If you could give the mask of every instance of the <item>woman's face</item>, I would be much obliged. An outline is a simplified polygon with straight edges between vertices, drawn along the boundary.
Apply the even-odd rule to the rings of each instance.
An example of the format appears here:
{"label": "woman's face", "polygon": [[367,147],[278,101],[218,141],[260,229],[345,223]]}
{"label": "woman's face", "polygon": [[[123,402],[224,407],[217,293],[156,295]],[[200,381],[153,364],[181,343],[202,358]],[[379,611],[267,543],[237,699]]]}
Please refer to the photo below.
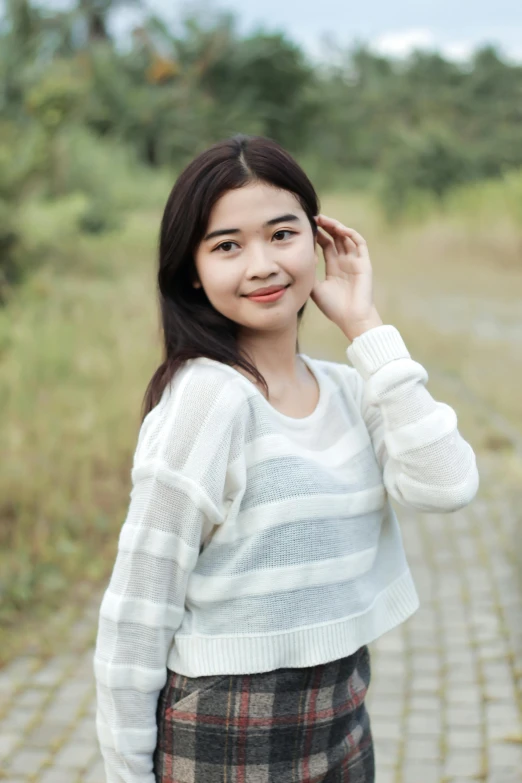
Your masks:
{"label": "woman's face", "polygon": [[[194,258],[199,281],[214,308],[230,319],[249,330],[277,330],[295,323],[297,313],[309,298],[314,282],[318,257],[311,225],[297,198],[291,193],[263,183],[256,183],[226,192],[213,207],[205,235],[196,250]],[[247,297],[257,289],[278,285],[289,286],[280,298],[272,302],[258,302]]]}

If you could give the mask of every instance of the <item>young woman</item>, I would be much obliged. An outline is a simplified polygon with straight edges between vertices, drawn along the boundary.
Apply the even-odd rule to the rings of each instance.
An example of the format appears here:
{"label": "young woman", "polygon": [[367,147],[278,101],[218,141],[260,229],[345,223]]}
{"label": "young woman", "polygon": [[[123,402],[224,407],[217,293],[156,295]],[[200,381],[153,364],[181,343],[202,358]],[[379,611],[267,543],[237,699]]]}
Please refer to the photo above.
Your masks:
{"label": "young woman", "polygon": [[[158,281],[164,337],[165,358],[149,384],[133,465],[131,503],[121,531],[113,573],[101,605],[94,663],[98,697],[97,730],[109,783],[373,783],[375,775],[371,730],[364,702],[370,679],[368,644],[410,616],[419,605],[390,498],[425,512],[451,512],[468,504],[477,493],[478,477],[474,452],[458,431],[455,410],[428,394],[426,369],[412,359],[396,327],[383,323],[372,300],[372,266],[364,238],[354,230],[320,213],[313,185],[290,155],[270,139],[239,135],[215,145],[198,156],[180,175],[167,201],[161,228]],[[313,359],[299,352],[298,326],[309,296],[346,337],[349,364]],[[315,278],[320,246],[325,258],[326,280]]]}

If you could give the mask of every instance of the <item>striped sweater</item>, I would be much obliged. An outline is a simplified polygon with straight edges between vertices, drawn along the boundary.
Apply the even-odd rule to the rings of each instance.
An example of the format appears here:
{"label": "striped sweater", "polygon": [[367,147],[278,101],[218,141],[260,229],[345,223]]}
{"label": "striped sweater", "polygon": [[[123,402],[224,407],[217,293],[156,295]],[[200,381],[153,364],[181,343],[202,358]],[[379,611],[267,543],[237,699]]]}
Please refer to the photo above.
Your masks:
{"label": "striped sweater", "polygon": [[427,512],[451,512],[468,504],[476,494],[479,482],[474,451],[459,433],[454,409],[433,399],[426,387],[427,372],[409,353],[396,327],[382,324],[357,337],[346,350],[351,365],[301,356],[318,381],[320,394],[316,409],[306,418],[292,418],[276,410],[253,383],[232,367],[204,357],[187,361],[141,426],[134,458],[129,509],[120,533],[114,569],[100,608],[94,663],[97,692],[97,731],[109,783],[154,783],[152,759],[157,737],[156,708],[169,669],[187,676],[260,672],[283,667],[306,667],[347,656],[408,618],[418,608],[418,598],[403,549],[400,528],[390,500]]}

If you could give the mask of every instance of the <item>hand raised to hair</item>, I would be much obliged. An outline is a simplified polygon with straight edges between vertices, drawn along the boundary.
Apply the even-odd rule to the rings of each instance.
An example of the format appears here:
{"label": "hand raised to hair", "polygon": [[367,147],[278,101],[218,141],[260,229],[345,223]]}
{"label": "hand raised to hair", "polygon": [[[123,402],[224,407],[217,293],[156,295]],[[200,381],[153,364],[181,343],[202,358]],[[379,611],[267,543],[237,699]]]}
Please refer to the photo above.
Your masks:
{"label": "hand raised to hair", "polygon": [[323,215],[318,215],[315,220],[318,226],[317,241],[322,248],[325,259],[325,281],[316,280],[311,293],[312,300],[327,317],[340,328],[351,341],[368,329],[383,323],[375,307],[373,300],[373,273],[368,249],[364,238],[353,229],[347,227],[338,221]]}

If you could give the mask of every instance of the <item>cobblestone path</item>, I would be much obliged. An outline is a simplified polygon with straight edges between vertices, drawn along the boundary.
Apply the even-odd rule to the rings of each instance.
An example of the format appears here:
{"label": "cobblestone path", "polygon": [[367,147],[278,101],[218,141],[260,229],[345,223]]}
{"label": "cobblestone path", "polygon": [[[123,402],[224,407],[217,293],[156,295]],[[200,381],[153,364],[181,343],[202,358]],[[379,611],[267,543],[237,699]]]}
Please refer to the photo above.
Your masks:
{"label": "cobblestone path", "polygon": [[[408,555],[421,600],[421,608],[411,620],[372,645],[373,672],[368,701],[376,747],[377,783],[462,783],[472,781],[491,783],[522,783],[522,601],[517,583],[513,544],[522,529],[520,506],[501,491],[491,498],[482,490],[487,483],[487,470],[480,464],[481,490],[471,506],[449,515],[421,514],[396,506]],[[9,783],[105,783],[95,732],[95,695],[92,668],[93,641],[101,596],[97,594],[81,619],[70,629],[74,643],[68,653],[43,662],[31,654],[15,661],[0,673],[0,778]]]}

